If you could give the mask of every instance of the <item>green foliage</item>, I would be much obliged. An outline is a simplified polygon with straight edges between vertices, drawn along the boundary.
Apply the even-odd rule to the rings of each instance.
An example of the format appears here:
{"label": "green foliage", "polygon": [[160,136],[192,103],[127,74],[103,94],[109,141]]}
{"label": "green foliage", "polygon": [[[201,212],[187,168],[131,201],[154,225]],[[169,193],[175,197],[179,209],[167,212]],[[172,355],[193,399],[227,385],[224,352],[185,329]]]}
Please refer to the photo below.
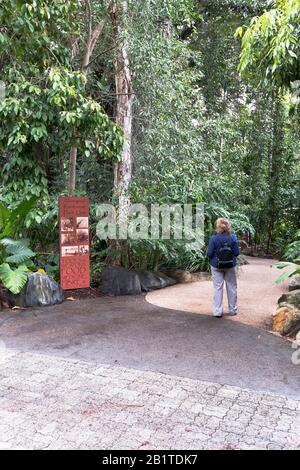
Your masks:
{"label": "green foliage", "polygon": [[287,268],[287,270],[274,282],[278,285],[280,284],[290,277],[294,276],[292,275],[300,274],[300,268],[299,264],[284,262],[280,262],[273,265],[279,269],[283,269]]}
{"label": "green foliage", "polygon": [[0,239],[7,237],[16,237],[20,235],[25,228],[29,216],[37,201],[35,197],[33,197],[27,200],[24,200],[20,203],[13,210],[9,210],[0,200]]}
{"label": "green foliage", "polygon": [[[300,137],[298,116],[290,114],[291,98],[277,99],[277,89],[299,79],[299,33],[298,2],[290,0],[275,3],[261,0],[221,0],[198,2],[191,0],[140,0],[128,2],[128,9],[120,39],[126,38],[135,94],[132,147],[134,164],[130,190],[132,202],[163,204],[206,203],[205,241],[213,231],[215,219],[220,216],[229,217],[237,234],[249,233],[252,243],[281,254],[285,245],[289,261],[298,256],[298,239],[294,239],[300,221]],[[85,1],[8,0],[0,3],[0,54],[1,78],[6,84],[6,98],[0,104],[0,237],[11,238],[29,237],[34,251],[45,253],[37,256],[36,263],[57,279],[59,272],[57,229],[57,196],[65,193],[70,145],[78,147],[77,195],[88,195],[93,203],[112,201],[113,167],[123,143],[123,135],[114,122],[116,102],[114,75],[114,63],[118,44],[114,43],[108,2],[93,1],[94,22],[105,19],[105,28],[94,54],[88,77],[79,71],[87,33]],[[169,265],[180,268],[195,270],[208,268],[205,252],[189,252],[181,241],[147,241],[130,241],[129,251],[123,254],[124,264],[153,269]],[[92,236],[92,283],[97,283],[106,258],[120,255]],[[34,198],[38,201],[27,213],[9,221],[11,211],[18,208],[19,202]],[[240,42],[234,39],[234,33],[241,24],[246,24],[236,33],[244,41],[240,69],[243,77],[257,77],[262,86],[257,89],[256,80],[243,82],[237,70],[240,59]],[[297,97],[297,87],[290,91]],[[6,258],[16,253],[5,253]]]}
{"label": "green foliage", "polygon": [[4,286],[14,294],[18,294],[26,283],[28,276],[29,266],[32,267],[32,258],[36,255],[28,246],[28,240],[15,240],[7,238],[0,239],[0,279]]}
{"label": "green foliage", "polygon": [[242,52],[239,70],[241,74],[249,73],[253,76],[258,76],[261,80],[281,86],[286,86],[290,88],[292,83],[299,79],[300,12],[300,0],[278,0],[271,3],[271,9],[267,10],[260,16],[254,17],[251,22],[249,27],[241,27],[236,30],[236,37],[242,37]]}
{"label": "green foliage", "polygon": [[4,261],[11,264],[21,264],[29,260],[35,256],[35,254],[28,246],[28,240],[16,240],[5,238],[0,240],[0,244],[4,247],[6,252],[9,256],[6,257]]}
{"label": "green foliage", "polygon": [[9,290],[14,294],[18,294],[22,289],[26,283],[28,278],[28,268],[24,265],[19,266],[15,269],[10,267],[9,263],[4,263],[0,265],[0,279],[5,287]]}
{"label": "green foliage", "polygon": [[168,267],[179,268],[185,270],[193,271],[206,270],[208,267],[208,263],[205,254],[200,250],[189,250],[185,242],[181,240],[129,240],[130,245],[131,265],[136,268],[156,271]]}
{"label": "green foliage", "polygon": [[49,252],[51,253],[43,254],[37,254],[36,258],[35,259],[35,263],[39,268],[40,269],[44,269],[45,272],[56,281],[59,282],[59,254],[55,252]]}
{"label": "green foliage", "polygon": [[[88,157],[91,151],[95,151],[103,158],[117,158],[123,141],[121,132],[117,125],[111,122],[99,103],[84,95],[85,77],[82,73],[62,68],[54,68],[48,69],[41,73],[37,67],[32,67],[25,72],[30,75],[30,80],[22,73],[13,69],[8,71],[8,85],[6,89],[6,97],[0,104],[0,117],[4,120],[0,132],[0,146],[10,157],[3,168],[3,178],[8,188],[25,190],[26,174],[29,182],[36,181],[30,191],[39,197],[44,196],[40,188],[47,188],[47,181],[44,166],[42,159],[47,148],[61,155],[69,149],[71,145],[77,145],[81,151]],[[14,180],[10,182],[12,171],[23,170],[21,181]],[[38,149],[36,144],[42,144],[41,154],[37,155]],[[33,80],[39,84],[32,86]]]}
{"label": "green foliage", "polygon": [[236,212],[231,212],[220,205],[215,203],[205,205],[206,224],[208,237],[215,228],[215,222],[219,217],[223,217],[229,219],[231,223],[233,231],[239,236],[245,235],[243,234],[247,233],[253,237],[255,233],[255,230],[249,219],[245,214],[241,214]]}
{"label": "green foliage", "polygon": [[117,159],[123,142],[122,131],[108,116],[95,92],[100,83],[96,75],[92,75],[91,86],[87,86],[85,75],[76,69],[75,52],[85,40],[86,33],[84,21],[85,1],[76,1],[64,2],[60,0],[54,2],[36,1],[20,2],[16,0],[10,0],[0,5],[0,21],[1,27],[0,56],[2,60],[2,80],[6,83],[5,98],[0,103],[0,150],[2,154],[3,164],[1,171],[4,185],[0,190],[4,199],[10,204],[15,204],[18,199],[17,193],[28,198],[33,195],[39,198],[39,208],[32,215],[32,223],[40,223],[47,209],[54,173],[52,161],[58,161],[63,174],[61,185],[65,186],[69,150],[71,146],[77,146],[79,150],[79,161],[89,159],[92,155],[99,159]]}
{"label": "green foliage", "polygon": [[[107,265],[104,260],[102,261],[97,260],[94,258],[92,260],[90,273],[91,277],[91,286],[93,287],[97,287],[99,286],[101,273],[103,270]],[[98,257],[100,255],[98,254],[94,254],[94,256]]]}
{"label": "green foliage", "polygon": [[36,255],[28,246],[29,241],[25,239],[13,239],[19,237],[26,232],[26,221],[29,215],[36,203],[36,197],[31,199],[22,201],[15,209],[11,210],[7,209],[1,201],[0,204],[0,279],[5,287],[15,294],[19,293],[27,281],[28,268],[33,266],[32,258]]}
{"label": "green foliage", "polygon": [[[158,239],[128,239],[127,253],[122,249],[122,264],[128,268],[131,267],[150,270],[159,270],[168,267],[181,269],[193,272],[196,271],[204,271],[209,269],[209,261],[206,255],[206,246],[209,238],[215,230],[215,222],[218,217],[225,217],[230,219],[234,232],[239,236],[248,233],[254,237],[254,229],[247,216],[236,213],[232,213],[221,206],[217,204],[205,204],[205,239],[206,245],[201,249],[191,249],[185,239],[180,240],[172,238],[168,240]],[[108,252],[111,257],[119,255],[119,252]],[[109,254],[105,250],[105,254]]]}
{"label": "green foliage", "polygon": [[300,259],[300,229],[296,234],[294,241],[288,244],[283,255],[284,260],[293,261],[297,259]]}
{"label": "green foliage", "polygon": [[8,0],[1,2],[0,9],[0,16],[1,32],[0,41],[2,49],[6,55],[14,62],[39,63],[43,68],[45,60],[46,65],[55,60],[55,62],[64,65],[68,64],[70,55],[69,48],[68,39],[70,35],[79,36],[78,25],[76,21],[78,13],[84,4],[81,0],[57,0],[54,2],[50,2],[43,0]]}

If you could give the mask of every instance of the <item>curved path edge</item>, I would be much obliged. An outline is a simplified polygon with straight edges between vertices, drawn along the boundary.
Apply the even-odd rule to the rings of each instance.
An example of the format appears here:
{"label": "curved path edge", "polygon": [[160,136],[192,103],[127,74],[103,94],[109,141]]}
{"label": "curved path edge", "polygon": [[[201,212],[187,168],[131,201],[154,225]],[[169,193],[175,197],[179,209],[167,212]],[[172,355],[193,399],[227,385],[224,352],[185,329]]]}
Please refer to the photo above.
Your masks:
{"label": "curved path edge", "polygon": [[0,337],[9,348],[19,351],[30,352],[86,362],[113,365],[206,381],[259,391],[275,393],[299,398],[300,367],[292,363],[293,350],[290,344],[275,336],[256,328],[231,321],[220,321],[212,317],[167,309],[149,304],[144,297],[123,297],[115,298],[103,297],[75,302],[66,302],[59,306],[7,314],[0,328]]}

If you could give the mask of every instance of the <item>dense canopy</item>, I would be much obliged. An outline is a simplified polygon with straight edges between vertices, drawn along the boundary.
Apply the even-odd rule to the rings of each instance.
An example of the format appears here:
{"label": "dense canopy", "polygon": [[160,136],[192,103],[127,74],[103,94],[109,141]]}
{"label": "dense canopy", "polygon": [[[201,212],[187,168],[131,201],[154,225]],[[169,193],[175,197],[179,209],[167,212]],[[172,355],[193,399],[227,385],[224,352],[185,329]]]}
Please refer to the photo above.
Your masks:
{"label": "dense canopy", "polygon": [[[34,266],[47,269],[54,277],[58,277],[57,199],[62,194],[87,195],[91,202],[92,232],[92,270],[94,284],[106,261],[156,269],[164,265],[193,270],[207,269],[206,248],[191,252],[179,240],[129,240],[126,246],[114,246],[95,237],[96,205],[102,202],[114,202],[124,214],[129,201],[146,204],[205,204],[205,238],[212,233],[214,220],[219,216],[229,216],[237,235],[248,238],[253,253],[271,254],[291,260],[299,257],[300,181],[298,85],[299,81],[300,0],[257,1],[217,0],[213,2],[201,0],[77,1],[7,0],[0,3],[0,78],[6,89],[0,103],[0,200],[0,231],[17,239],[27,239],[35,255]],[[18,219],[17,232],[11,233],[4,228],[8,213],[27,201],[28,207]],[[0,262],[8,255],[3,248]]]}

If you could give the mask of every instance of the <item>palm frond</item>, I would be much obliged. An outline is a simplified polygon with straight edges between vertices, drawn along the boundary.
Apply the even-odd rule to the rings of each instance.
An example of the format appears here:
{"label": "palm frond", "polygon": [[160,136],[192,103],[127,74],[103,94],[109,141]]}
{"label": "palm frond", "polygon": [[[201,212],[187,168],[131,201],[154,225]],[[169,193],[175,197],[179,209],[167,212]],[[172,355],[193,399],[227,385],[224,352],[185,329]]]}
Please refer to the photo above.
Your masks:
{"label": "palm frond", "polygon": [[296,274],[300,274],[300,267],[298,264],[287,262],[279,262],[273,265],[279,269],[282,269],[289,268],[285,271],[276,279],[275,284],[278,285],[290,277]]}
{"label": "palm frond", "polygon": [[28,239],[14,240],[9,238],[5,238],[0,240],[0,244],[4,246],[6,253],[11,255],[5,258],[5,262],[11,263],[20,264],[34,257],[35,253],[28,247]]}
{"label": "palm frond", "polygon": [[0,240],[0,244],[1,244],[6,247],[6,251],[10,253],[14,253],[14,251],[10,251],[8,250],[13,250],[18,248],[20,246],[28,247],[29,243],[29,240],[24,238],[17,240],[10,238],[4,238]]}

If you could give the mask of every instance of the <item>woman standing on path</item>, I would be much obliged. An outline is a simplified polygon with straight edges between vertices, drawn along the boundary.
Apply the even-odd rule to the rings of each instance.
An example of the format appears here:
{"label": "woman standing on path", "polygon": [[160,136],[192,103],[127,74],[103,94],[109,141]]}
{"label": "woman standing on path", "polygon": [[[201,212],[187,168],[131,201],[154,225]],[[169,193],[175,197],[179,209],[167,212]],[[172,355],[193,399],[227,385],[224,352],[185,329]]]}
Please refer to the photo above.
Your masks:
{"label": "woman standing on path", "polygon": [[237,237],[231,233],[231,224],[226,218],[219,218],[216,223],[216,234],[210,237],[208,249],[208,256],[210,260],[214,290],[213,307],[213,316],[219,318],[223,316],[223,292],[224,282],[225,280],[228,300],[229,315],[233,316],[237,314],[237,297],[236,258],[239,254],[239,247]]}

